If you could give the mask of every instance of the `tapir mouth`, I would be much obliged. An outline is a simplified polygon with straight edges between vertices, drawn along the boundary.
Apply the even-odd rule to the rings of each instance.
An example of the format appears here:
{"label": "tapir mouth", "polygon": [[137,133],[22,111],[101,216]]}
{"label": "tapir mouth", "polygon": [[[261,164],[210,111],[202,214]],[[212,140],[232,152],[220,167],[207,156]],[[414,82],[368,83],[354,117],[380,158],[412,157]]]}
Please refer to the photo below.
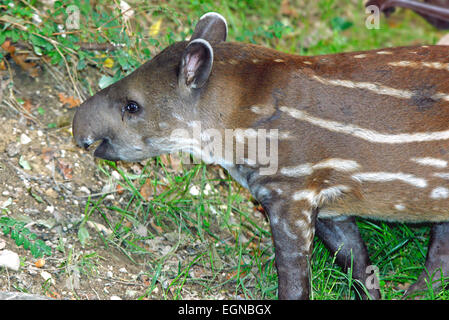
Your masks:
{"label": "tapir mouth", "polygon": [[94,152],[94,156],[100,158],[108,160],[115,161],[121,160],[121,159],[117,154],[114,149],[113,145],[110,143],[109,139],[103,139],[99,146],[98,146]]}

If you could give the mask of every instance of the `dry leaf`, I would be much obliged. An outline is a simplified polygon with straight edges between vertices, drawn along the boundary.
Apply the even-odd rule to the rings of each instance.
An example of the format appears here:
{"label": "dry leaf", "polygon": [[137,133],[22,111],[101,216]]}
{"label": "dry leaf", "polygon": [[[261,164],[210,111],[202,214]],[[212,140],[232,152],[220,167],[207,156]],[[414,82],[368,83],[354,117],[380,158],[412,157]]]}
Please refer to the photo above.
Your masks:
{"label": "dry leaf", "polygon": [[31,109],[35,107],[32,104],[30,99],[26,99],[22,107],[28,112],[31,112]]}
{"label": "dry leaf", "polygon": [[438,42],[437,44],[440,45],[444,45],[449,46],[449,34],[447,34],[441,38]]}
{"label": "dry leaf", "polygon": [[116,192],[121,195],[122,194],[124,193],[124,189],[121,185],[117,184],[116,187]]}
{"label": "dry leaf", "polygon": [[15,63],[20,66],[23,70],[27,71],[32,77],[37,77],[38,75],[38,71],[36,63],[32,62],[26,62],[27,57],[28,59],[28,54],[15,54],[16,49],[11,43],[8,39],[1,46],[4,50],[8,52]]}
{"label": "dry leaf", "polygon": [[42,157],[44,161],[44,162],[48,164],[54,157],[55,151],[55,149],[46,147],[42,148]]}
{"label": "dry leaf", "polygon": [[103,66],[106,68],[112,68],[114,64],[114,60],[112,58],[108,58],[103,62]]}
{"label": "dry leaf", "polygon": [[45,264],[45,259],[41,259],[43,258],[39,259],[33,264],[38,268],[42,268]]}
{"label": "dry leaf", "polygon": [[150,221],[150,224],[153,229],[157,231],[156,232],[159,234],[162,234],[163,233],[163,229],[159,226],[158,226],[154,223],[154,219],[153,217]]}
{"label": "dry leaf", "polygon": [[131,9],[130,5],[126,2],[122,0],[120,2],[120,8],[122,15],[123,18],[125,22],[131,18],[134,14],[134,10]]}
{"label": "dry leaf", "polygon": [[280,8],[280,12],[283,16],[284,15],[295,18],[296,17],[298,17],[298,12],[290,5],[290,1],[288,0],[282,0]]}
{"label": "dry leaf", "polygon": [[162,18],[158,20],[153,24],[152,24],[149,30],[149,35],[154,37],[158,35],[160,31],[162,20]]}
{"label": "dry leaf", "polygon": [[154,193],[154,189],[151,183],[150,179],[146,179],[145,183],[144,183],[140,189],[140,193],[145,200],[149,200],[153,198],[152,197]]}
{"label": "dry leaf", "polygon": [[72,96],[68,97],[66,96],[62,93],[58,93],[58,96],[60,101],[63,105],[68,104],[68,108],[73,108],[79,106],[81,102],[80,100],[75,98]]}
{"label": "dry leaf", "polygon": [[69,180],[73,178],[73,174],[72,176],[73,171],[71,165],[72,164],[68,164],[63,161],[57,161],[57,166],[59,169],[64,178],[64,179]]}

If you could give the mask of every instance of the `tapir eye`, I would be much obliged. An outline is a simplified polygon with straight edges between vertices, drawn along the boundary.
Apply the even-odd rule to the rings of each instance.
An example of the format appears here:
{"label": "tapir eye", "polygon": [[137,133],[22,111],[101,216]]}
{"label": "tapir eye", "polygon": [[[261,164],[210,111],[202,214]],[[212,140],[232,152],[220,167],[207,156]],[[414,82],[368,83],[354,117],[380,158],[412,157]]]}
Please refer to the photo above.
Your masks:
{"label": "tapir eye", "polygon": [[132,113],[136,113],[140,110],[140,106],[134,101],[128,101],[122,108],[121,112],[122,114],[122,122],[124,117],[125,112]]}
{"label": "tapir eye", "polygon": [[126,106],[125,111],[129,112],[130,113],[135,113],[139,111],[140,107],[137,103],[133,101],[129,101]]}

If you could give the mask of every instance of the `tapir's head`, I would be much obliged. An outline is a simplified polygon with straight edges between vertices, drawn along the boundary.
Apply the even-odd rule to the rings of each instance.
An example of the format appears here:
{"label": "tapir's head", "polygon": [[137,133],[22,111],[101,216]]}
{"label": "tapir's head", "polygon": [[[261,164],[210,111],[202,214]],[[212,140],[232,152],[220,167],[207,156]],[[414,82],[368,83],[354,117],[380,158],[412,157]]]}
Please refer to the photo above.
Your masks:
{"label": "tapir's head", "polygon": [[95,151],[94,155],[101,158],[112,160],[137,161],[171,151],[170,144],[167,139],[174,128],[174,122],[181,120],[193,111],[189,108],[201,96],[203,87],[207,84],[213,65],[213,50],[211,44],[226,40],[227,28],[225,19],[221,15],[214,13],[207,13],[200,19],[189,42],[181,42],[173,44],[164,50],[154,58],[121,80],[95,94],[83,103],[76,112],[73,122],[73,135],[78,145],[87,149],[92,144],[97,141],[102,141]]}

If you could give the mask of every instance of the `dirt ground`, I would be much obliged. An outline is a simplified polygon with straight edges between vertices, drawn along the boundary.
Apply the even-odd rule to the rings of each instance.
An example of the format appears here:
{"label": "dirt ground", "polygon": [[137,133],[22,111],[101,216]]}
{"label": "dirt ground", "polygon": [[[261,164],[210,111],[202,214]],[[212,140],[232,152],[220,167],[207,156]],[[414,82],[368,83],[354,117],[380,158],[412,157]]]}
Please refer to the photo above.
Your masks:
{"label": "dirt ground", "polygon": [[[100,264],[95,279],[83,277],[75,270],[65,270],[63,266],[67,258],[67,253],[57,250],[60,241],[64,242],[64,247],[73,249],[73,259],[89,252],[83,252],[78,240],[76,227],[79,223],[83,213],[88,194],[93,194],[102,190],[105,180],[97,171],[95,163],[91,155],[75,146],[70,131],[70,123],[75,111],[63,105],[57,95],[65,89],[56,83],[54,76],[43,67],[38,78],[34,78],[11,62],[11,68],[14,84],[12,90],[15,96],[24,100],[29,99],[32,105],[31,114],[40,120],[40,124],[31,121],[4,103],[0,108],[1,123],[0,130],[0,207],[7,208],[10,216],[17,220],[29,222],[26,226],[53,249],[53,256],[44,258],[45,266],[38,268],[35,259],[29,251],[17,246],[9,236],[0,235],[0,241],[4,250],[10,250],[17,253],[21,259],[21,269],[16,272],[3,268],[0,272],[0,291],[20,291],[62,299],[87,299],[134,298],[143,293],[146,287],[144,279],[139,278],[140,268],[130,263],[127,258],[111,249],[105,250],[100,246],[94,250],[108,264]],[[1,73],[4,100],[8,97],[10,92],[8,86],[11,76],[6,70]],[[49,129],[44,125],[50,123],[56,123],[57,128]],[[20,164],[29,163],[31,170]],[[39,115],[39,107],[46,111]]]}

